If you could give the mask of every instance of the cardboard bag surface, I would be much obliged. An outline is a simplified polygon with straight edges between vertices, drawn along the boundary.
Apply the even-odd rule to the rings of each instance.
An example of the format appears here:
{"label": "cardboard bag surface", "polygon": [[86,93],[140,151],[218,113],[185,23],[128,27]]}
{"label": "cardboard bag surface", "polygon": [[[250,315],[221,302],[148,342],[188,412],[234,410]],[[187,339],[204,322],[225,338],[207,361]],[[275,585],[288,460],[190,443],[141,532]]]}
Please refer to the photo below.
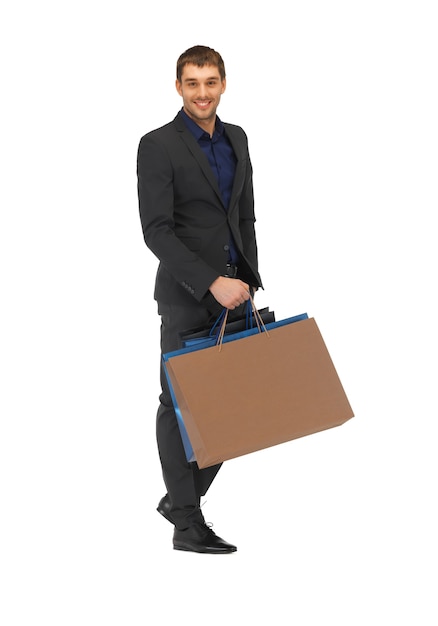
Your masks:
{"label": "cardboard bag surface", "polygon": [[165,364],[199,468],[205,467],[342,424],[354,415],[325,344],[314,319],[310,318],[290,324],[280,322],[266,325],[268,332],[258,333],[224,344],[170,357]]}

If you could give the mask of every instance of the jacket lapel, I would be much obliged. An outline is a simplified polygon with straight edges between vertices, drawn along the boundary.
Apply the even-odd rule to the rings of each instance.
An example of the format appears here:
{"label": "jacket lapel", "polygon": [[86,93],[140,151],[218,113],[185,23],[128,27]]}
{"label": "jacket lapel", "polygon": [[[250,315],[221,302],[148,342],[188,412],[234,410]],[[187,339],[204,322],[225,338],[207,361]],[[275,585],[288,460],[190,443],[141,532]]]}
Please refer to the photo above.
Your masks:
{"label": "jacket lapel", "polygon": [[239,136],[235,132],[235,128],[231,125],[225,124],[226,134],[233,148],[237,161],[235,174],[229,208],[231,212],[236,205],[238,197],[241,195],[243,185],[245,178],[245,163],[246,155],[242,150],[242,143]]}
{"label": "jacket lapel", "polygon": [[[214,190],[221,204],[225,209],[217,181],[214,175],[207,158],[190,132],[178,114],[174,120],[176,128],[187,147],[199,165],[207,180]],[[225,124],[227,138],[229,139],[235,153],[237,161],[235,174],[229,208],[230,212],[236,204],[237,198],[241,193],[243,184],[245,177],[245,160],[246,156],[242,151],[242,144],[232,125]]]}
{"label": "jacket lapel", "polygon": [[201,168],[201,169],[211,186],[212,186],[222,205],[223,203],[218,185],[216,179],[205,155],[199,146],[196,140],[188,129],[181,118],[177,116],[174,121],[177,129],[182,139],[193,156]]}

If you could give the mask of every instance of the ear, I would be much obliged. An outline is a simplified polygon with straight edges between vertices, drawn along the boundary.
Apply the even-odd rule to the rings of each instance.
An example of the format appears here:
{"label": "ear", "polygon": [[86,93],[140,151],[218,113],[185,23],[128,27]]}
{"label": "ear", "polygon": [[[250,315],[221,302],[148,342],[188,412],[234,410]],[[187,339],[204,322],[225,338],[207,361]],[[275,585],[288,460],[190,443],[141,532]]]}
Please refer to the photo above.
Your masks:
{"label": "ear", "polygon": [[176,78],[175,86],[177,91],[180,96],[182,96],[182,87],[181,82],[177,79]]}
{"label": "ear", "polygon": [[223,94],[225,92],[226,88],[226,79],[225,77],[222,81],[222,87],[221,94]]}

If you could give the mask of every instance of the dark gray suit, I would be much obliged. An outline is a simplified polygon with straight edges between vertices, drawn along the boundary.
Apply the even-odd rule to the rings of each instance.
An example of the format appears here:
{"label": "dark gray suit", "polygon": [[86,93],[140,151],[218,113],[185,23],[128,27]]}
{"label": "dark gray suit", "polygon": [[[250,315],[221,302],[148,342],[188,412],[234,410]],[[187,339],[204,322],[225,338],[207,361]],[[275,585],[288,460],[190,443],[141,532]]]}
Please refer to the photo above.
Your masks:
{"label": "dark gray suit", "polygon": [[[262,287],[258,270],[252,177],[252,171],[246,135],[240,127],[225,123],[225,132],[234,150],[237,162],[231,198],[228,210],[224,206],[216,179],[206,157],[179,114],[172,122],[141,137],[138,152],[138,187],[140,214],[145,242],[159,260],[154,293],[161,319],[161,341],[162,353],[180,348],[180,332],[209,322],[222,308],[209,291],[209,287],[218,276],[224,275],[229,255],[230,231],[238,252],[238,278],[255,287]],[[157,418],[157,437],[164,478],[172,504],[172,515],[178,527],[183,528],[203,517],[199,509],[200,496],[205,494],[220,466],[199,470],[196,464],[187,464],[168,388],[162,371],[162,391]]]}

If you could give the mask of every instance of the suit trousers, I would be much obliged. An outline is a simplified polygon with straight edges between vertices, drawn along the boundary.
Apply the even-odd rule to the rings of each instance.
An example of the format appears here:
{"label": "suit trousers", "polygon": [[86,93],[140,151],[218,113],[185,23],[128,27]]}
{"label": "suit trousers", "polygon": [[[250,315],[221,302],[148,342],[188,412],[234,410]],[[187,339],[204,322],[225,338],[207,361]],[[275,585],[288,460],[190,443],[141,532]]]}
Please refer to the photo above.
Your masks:
{"label": "suit trousers", "polygon": [[[158,409],[156,429],[158,449],[164,480],[171,505],[170,514],[177,528],[183,529],[197,522],[205,522],[200,507],[200,498],[206,494],[222,464],[200,469],[195,462],[191,463],[187,461],[162,361],[160,379],[161,383],[160,405]],[[181,332],[212,324],[221,310],[219,304],[214,312],[195,301],[193,306],[158,303],[158,312],[161,317],[161,352],[165,353],[182,348]],[[233,311],[229,311],[229,320],[243,313],[245,304]]]}

